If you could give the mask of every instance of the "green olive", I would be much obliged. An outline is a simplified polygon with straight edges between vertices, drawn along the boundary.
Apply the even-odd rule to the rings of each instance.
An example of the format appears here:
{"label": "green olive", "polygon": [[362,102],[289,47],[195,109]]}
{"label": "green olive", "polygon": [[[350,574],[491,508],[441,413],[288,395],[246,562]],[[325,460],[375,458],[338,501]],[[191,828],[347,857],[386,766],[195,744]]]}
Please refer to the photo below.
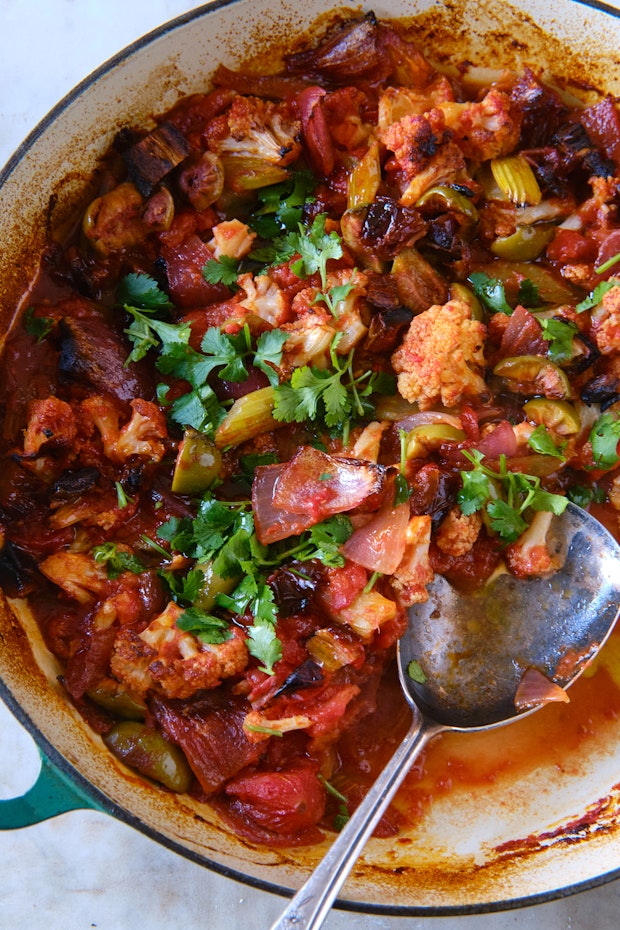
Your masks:
{"label": "green olive", "polygon": [[580,431],[581,425],[580,417],[572,404],[563,400],[552,400],[548,398],[536,398],[527,402],[523,408],[528,419],[539,425],[543,425],[561,436],[567,436],[576,434]]}
{"label": "green olive", "polygon": [[565,399],[571,396],[571,386],[566,374],[556,365],[543,356],[531,355],[524,355],[505,358],[498,363],[493,370],[494,374],[512,383],[511,387],[520,393],[535,395],[540,394],[556,399]]}
{"label": "green olive", "polygon": [[195,569],[201,571],[203,575],[203,579],[199,596],[194,602],[195,606],[206,612],[212,611],[217,606],[216,601],[217,595],[222,594],[230,594],[238,584],[240,579],[238,576],[233,576],[224,578],[215,572],[212,562],[205,562],[195,564]]}
{"label": "green olive", "polygon": [[500,258],[515,261],[531,261],[539,256],[555,234],[555,226],[518,226],[516,231],[510,235],[496,239],[491,245],[491,252]]}
{"label": "green olive", "polygon": [[487,316],[480,300],[470,288],[459,282],[455,282],[450,285],[449,295],[451,300],[460,300],[465,303],[470,307],[471,319],[484,322]]}
{"label": "green olive", "polygon": [[408,459],[424,456],[430,451],[438,448],[443,442],[456,442],[463,441],[466,437],[465,432],[449,424],[436,423],[434,424],[422,425],[415,427],[408,433],[406,454]]}
{"label": "green olive", "polygon": [[117,717],[129,720],[143,720],[147,710],[146,706],[133,698],[113,679],[105,679],[94,688],[90,689],[87,693],[88,698],[100,707]]}
{"label": "green olive", "polygon": [[179,447],[172,482],[172,492],[182,494],[197,494],[209,488],[220,474],[222,461],[220,453],[211,439],[193,429],[189,428],[185,433]]}
{"label": "green olive", "polygon": [[428,205],[438,204],[442,209],[451,211],[460,214],[472,222],[476,222],[479,216],[478,212],[471,199],[456,189],[443,185],[440,185],[429,188],[416,202],[415,207],[418,208]]}
{"label": "green olive", "polygon": [[106,745],[119,759],[145,776],[163,785],[173,791],[181,793],[188,791],[193,779],[191,770],[184,754],[180,748],[168,740],[160,733],[141,723],[133,721],[124,721],[115,725],[103,738]]}

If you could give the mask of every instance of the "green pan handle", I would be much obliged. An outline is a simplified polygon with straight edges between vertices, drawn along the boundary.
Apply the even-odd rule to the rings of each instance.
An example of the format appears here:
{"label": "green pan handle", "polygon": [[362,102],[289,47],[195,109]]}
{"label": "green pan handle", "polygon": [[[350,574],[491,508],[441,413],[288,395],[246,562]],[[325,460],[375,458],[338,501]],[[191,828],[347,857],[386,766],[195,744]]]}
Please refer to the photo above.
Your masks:
{"label": "green pan handle", "polygon": [[99,811],[105,811],[99,804],[53,764],[40,752],[42,763],[40,773],[34,785],[22,796],[7,800],[0,800],[0,830],[9,830],[29,826],[51,818],[68,811],[79,809],[93,809]]}

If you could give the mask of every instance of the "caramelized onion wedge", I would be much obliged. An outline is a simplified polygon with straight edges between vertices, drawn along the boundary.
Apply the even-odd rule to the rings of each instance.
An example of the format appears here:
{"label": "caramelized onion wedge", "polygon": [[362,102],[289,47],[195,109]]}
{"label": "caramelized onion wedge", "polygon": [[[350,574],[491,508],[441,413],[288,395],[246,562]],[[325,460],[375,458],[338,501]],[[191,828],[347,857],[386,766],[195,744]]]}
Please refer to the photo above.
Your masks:
{"label": "caramelized onion wedge", "polygon": [[519,711],[523,711],[550,703],[559,702],[568,703],[570,699],[566,691],[535,668],[529,667],[524,673],[515,695],[515,708]]}
{"label": "caramelized onion wedge", "polygon": [[379,506],[386,481],[386,470],[383,466],[359,460],[334,457],[310,446],[301,448],[285,466],[275,486],[273,500],[275,506],[292,513],[306,515],[315,523],[335,514],[352,510],[374,498]]}

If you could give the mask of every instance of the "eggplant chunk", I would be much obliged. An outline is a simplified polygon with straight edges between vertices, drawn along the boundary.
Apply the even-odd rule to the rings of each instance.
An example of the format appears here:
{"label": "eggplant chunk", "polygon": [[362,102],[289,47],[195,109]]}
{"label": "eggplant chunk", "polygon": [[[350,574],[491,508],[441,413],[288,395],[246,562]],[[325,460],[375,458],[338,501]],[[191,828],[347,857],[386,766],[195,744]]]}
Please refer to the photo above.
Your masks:
{"label": "eggplant chunk", "polygon": [[124,367],[129,350],[98,313],[87,316],[63,318],[60,325],[61,341],[59,368],[61,373],[78,381],[86,381],[99,392],[112,395],[125,404],[138,396],[148,400],[154,395],[152,378],[140,363]]}
{"label": "eggplant chunk", "polygon": [[190,146],[184,135],[170,123],[162,123],[161,125],[122,153],[130,177],[142,195],[148,197],[163,178],[186,158],[190,151]]}

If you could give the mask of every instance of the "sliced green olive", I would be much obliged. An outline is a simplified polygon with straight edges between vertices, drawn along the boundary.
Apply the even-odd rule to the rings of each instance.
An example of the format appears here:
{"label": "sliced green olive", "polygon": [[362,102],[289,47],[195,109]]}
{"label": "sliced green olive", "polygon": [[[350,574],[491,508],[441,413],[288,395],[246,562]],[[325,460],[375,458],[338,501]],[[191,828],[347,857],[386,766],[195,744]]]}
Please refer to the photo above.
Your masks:
{"label": "sliced green olive", "polygon": [[576,434],[580,431],[581,425],[580,417],[572,404],[563,400],[554,400],[547,398],[536,398],[527,402],[523,408],[528,419],[538,425],[542,425],[562,436],[567,436]]}
{"label": "sliced green olive", "polygon": [[115,725],[103,738],[104,742],[113,753],[130,767],[135,769],[143,775],[163,785],[173,791],[182,793],[188,791],[193,779],[191,770],[184,754],[180,748],[168,740],[160,733],[140,723],[132,721],[124,721]]}
{"label": "sliced green olive", "polygon": [[556,365],[543,356],[529,355],[504,358],[495,367],[492,373],[513,383],[513,388],[524,394],[542,394],[546,397],[565,399],[571,397],[571,386],[566,374]]}
{"label": "sliced green olive", "polygon": [[408,433],[407,440],[406,455],[408,459],[423,456],[446,442],[456,442],[463,441],[466,437],[465,432],[449,424],[437,423],[417,426]]}
{"label": "sliced green olive", "polygon": [[521,155],[513,155],[505,157],[492,159],[490,163],[491,171],[497,184],[502,191],[513,203],[521,205],[534,205],[540,203],[542,196],[541,191],[533,171],[527,160]]}
{"label": "sliced green olive", "polygon": [[438,204],[442,209],[461,214],[466,218],[472,222],[476,222],[479,217],[478,211],[469,197],[454,188],[442,185],[438,185],[430,188],[419,198],[415,204],[416,208]]}
{"label": "sliced green olive", "polygon": [[419,412],[419,407],[417,403],[412,403],[408,401],[399,394],[397,393],[386,395],[378,395],[375,406],[376,416],[377,420],[386,420],[397,422],[415,413]]}
{"label": "sliced green olive", "polygon": [[518,226],[516,231],[511,235],[496,239],[491,246],[491,252],[500,258],[515,261],[528,261],[537,258],[543,251],[555,234],[555,226]]}
{"label": "sliced green olive", "polygon": [[579,298],[575,289],[567,282],[556,277],[552,271],[544,266],[521,261],[510,261],[498,258],[494,262],[476,266],[475,270],[484,272],[492,278],[497,278],[505,285],[507,298],[509,302],[516,300],[521,282],[526,279],[532,282],[538,290],[538,295],[542,303],[550,304],[556,307],[565,304],[575,305]]}
{"label": "sliced green olive", "polygon": [[471,318],[484,323],[486,317],[484,309],[480,300],[470,288],[460,282],[456,282],[450,285],[449,295],[451,300],[460,300],[470,306]]}
{"label": "sliced green olive", "polygon": [[209,488],[220,474],[222,462],[221,455],[211,439],[195,430],[190,428],[185,433],[179,447],[171,486],[174,493],[185,494],[194,494],[199,493]]}
{"label": "sliced green olive", "polygon": [[134,699],[124,690],[120,684],[112,679],[105,679],[94,688],[90,689],[87,693],[88,698],[100,707],[117,717],[129,720],[143,720],[146,714],[146,705]]}
{"label": "sliced green olive", "polygon": [[212,562],[204,562],[195,564],[195,569],[200,571],[203,575],[203,579],[199,596],[194,602],[195,606],[206,612],[212,611],[216,606],[216,599],[218,594],[230,594],[238,584],[240,579],[238,576],[233,576],[224,578],[215,572]]}

